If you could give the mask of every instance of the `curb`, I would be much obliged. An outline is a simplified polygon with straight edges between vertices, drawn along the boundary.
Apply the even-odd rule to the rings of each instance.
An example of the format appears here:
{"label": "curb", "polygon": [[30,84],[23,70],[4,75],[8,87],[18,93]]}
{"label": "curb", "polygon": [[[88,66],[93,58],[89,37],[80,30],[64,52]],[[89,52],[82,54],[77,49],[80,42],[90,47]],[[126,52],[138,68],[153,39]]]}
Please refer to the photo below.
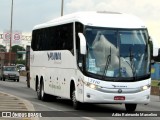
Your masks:
{"label": "curb", "polygon": [[6,120],[10,119],[23,120],[39,120],[39,118],[37,117],[13,117],[14,118],[10,117],[2,117],[2,112],[5,111],[3,112],[9,111],[7,112],[13,111],[11,112],[15,111],[22,112],[27,111],[31,111],[31,112],[35,111],[34,107],[32,103],[26,100],[16,96],[6,93],[0,91],[0,113],[1,111],[0,115],[1,113],[0,119]]}

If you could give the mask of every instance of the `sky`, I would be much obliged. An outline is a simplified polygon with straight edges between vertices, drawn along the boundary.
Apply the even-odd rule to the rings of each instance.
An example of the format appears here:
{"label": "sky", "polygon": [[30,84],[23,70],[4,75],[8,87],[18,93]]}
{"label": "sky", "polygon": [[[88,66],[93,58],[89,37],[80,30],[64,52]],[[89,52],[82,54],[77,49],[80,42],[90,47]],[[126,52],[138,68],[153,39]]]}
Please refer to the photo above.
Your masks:
{"label": "sky", "polygon": [[[148,28],[149,33],[152,38],[157,41],[157,42],[160,46],[160,29],[159,31],[160,25],[160,0],[64,0],[64,15],[75,12],[82,11],[112,11],[125,13],[132,14],[139,17],[141,19],[142,19]],[[61,16],[61,1],[63,0],[13,0],[14,1],[13,12],[13,30],[20,31],[24,33],[31,33],[32,29],[35,25],[49,21],[60,16]],[[0,0],[0,33],[4,33],[2,32],[10,29],[11,11],[11,2],[12,0]]]}

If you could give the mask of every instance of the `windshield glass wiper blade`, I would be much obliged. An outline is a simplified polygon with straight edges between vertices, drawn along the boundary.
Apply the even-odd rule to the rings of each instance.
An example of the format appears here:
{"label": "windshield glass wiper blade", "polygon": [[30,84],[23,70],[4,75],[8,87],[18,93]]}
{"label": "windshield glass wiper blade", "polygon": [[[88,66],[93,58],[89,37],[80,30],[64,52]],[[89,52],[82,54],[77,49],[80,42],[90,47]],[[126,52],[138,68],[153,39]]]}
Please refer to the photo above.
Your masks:
{"label": "windshield glass wiper blade", "polygon": [[104,78],[107,71],[110,63],[111,61],[111,46],[110,49],[110,53],[107,57],[106,64],[104,69],[103,78]]}
{"label": "windshield glass wiper blade", "polygon": [[132,71],[133,77],[136,81],[136,75],[137,77],[136,70],[136,69],[134,61],[134,57],[133,53],[131,49],[131,48],[130,46],[129,53],[130,51],[130,55],[129,58],[130,56],[130,61],[131,65],[130,66]]}

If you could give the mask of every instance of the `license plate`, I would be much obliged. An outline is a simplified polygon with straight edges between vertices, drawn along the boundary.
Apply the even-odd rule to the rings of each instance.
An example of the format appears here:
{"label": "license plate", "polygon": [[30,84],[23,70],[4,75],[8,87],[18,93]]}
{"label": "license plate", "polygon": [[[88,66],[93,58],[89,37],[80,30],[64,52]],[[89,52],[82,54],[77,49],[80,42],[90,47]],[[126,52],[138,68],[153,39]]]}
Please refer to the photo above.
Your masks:
{"label": "license plate", "polygon": [[114,96],[114,100],[125,100],[125,96]]}
{"label": "license plate", "polygon": [[12,77],[16,77],[14,76],[9,76]]}

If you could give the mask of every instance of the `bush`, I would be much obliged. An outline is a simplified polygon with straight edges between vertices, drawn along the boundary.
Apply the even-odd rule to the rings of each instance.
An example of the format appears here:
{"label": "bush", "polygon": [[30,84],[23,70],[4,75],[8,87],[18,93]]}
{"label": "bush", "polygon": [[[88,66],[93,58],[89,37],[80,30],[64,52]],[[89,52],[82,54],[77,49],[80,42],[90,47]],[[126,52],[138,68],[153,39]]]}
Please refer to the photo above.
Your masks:
{"label": "bush", "polygon": [[151,82],[151,86],[158,86],[159,82],[159,80],[152,80]]}

